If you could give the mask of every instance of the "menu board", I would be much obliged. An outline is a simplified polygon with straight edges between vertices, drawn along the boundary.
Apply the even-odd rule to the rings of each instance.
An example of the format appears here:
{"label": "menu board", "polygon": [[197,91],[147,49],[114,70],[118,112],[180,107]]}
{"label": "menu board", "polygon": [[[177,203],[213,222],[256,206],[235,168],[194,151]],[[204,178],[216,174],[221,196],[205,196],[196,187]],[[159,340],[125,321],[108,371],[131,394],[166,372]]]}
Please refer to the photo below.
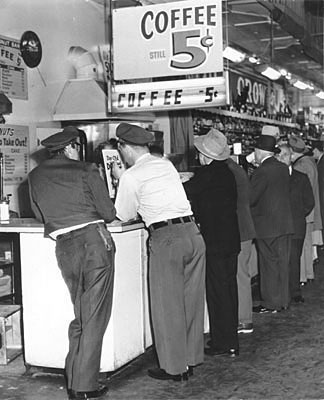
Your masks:
{"label": "menu board", "polygon": [[10,38],[0,35],[0,91],[7,95],[8,97],[26,100],[28,99],[27,84],[27,69],[21,56],[19,40]]}
{"label": "menu board", "polygon": [[27,126],[7,125],[0,125],[0,151],[3,155],[4,159],[4,174],[3,176],[5,184],[19,184],[26,178],[29,172],[29,131]]}

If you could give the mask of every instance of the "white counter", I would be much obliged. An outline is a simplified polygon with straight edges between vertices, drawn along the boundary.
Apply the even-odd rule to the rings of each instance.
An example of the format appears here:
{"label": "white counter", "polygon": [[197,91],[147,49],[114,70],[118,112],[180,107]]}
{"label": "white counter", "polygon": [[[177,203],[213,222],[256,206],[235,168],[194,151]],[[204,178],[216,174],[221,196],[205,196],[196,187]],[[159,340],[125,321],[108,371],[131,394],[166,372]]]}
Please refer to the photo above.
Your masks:
{"label": "white counter", "polygon": [[[68,348],[68,326],[73,317],[73,309],[68,290],[64,282],[57,264],[55,254],[55,241],[44,237],[44,226],[33,219],[13,219],[7,224],[0,224],[0,232],[17,232],[20,238],[22,293],[25,362],[29,365],[56,368],[64,368],[64,363]],[[147,287],[147,258],[146,245],[147,233],[142,223],[127,224],[117,221],[107,225],[116,244],[114,295],[111,319],[104,337],[101,364],[101,371],[106,372],[116,370],[145,351],[152,343],[148,312]]]}

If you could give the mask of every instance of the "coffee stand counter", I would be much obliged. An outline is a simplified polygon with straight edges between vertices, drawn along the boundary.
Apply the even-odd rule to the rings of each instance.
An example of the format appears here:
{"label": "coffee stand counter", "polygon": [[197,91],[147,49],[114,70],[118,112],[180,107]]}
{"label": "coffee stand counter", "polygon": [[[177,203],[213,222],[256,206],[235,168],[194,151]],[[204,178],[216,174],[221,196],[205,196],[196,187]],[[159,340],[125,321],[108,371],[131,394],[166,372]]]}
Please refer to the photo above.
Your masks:
{"label": "coffee stand counter", "polygon": [[[12,219],[7,223],[0,223],[0,233],[15,233],[19,238],[21,277],[21,292],[22,296],[24,352],[26,366],[33,366],[53,368],[64,368],[65,357],[68,350],[68,326],[73,317],[73,309],[68,290],[64,282],[57,264],[55,254],[55,241],[44,237],[44,226],[34,219]],[[138,222],[130,224],[115,221],[107,226],[111,233],[116,245],[114,294],[111,319],[104,337],[101,364],[101,372],[114,371],[144,352],[152,343],[148,312],[147,287],[147,254],[146,247],[147,233],[142,223]]]}

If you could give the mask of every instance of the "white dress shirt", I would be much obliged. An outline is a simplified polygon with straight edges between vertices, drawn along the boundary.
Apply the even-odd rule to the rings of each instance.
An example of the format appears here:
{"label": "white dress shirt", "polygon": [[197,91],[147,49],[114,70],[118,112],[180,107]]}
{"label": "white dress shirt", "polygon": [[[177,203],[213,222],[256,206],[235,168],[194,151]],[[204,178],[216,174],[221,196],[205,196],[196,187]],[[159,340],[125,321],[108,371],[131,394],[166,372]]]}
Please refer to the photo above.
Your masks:
{"label": "white dress shirt", "polygon": [[152,154],[148,153],[140,157],[133,166],[126,170],[120,178],[115,205],[117,212],[117,217],[123,221],[127,221],[136,218],[139,213],[147,227],[153,223],[182,216],[192,215],[191,207],[181,182],[179,174],[173,165],[169,160],[151,155]]}

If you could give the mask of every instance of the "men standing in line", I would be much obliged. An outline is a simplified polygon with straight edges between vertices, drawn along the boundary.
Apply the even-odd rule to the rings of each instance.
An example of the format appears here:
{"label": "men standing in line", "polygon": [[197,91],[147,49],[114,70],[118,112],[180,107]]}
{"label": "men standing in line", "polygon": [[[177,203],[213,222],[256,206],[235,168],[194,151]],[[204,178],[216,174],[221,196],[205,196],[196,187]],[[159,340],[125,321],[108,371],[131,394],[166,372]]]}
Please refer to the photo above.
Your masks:
{"label": "men standing in line", "polygon": [[193,367],[203,362],[204,334],[205,255],[205,244],[192,215],[191,207],[181,182],[179,174],[171,162],[165,158],[155,156],[150,153],[148,145],[154,138],[151,133],[138,126],[122,123],[117,127],[116,134],[119,140],[119,149],[123,159],[130,167],[121,174],[116,166],[112,167],[115,178],[120,178],[115,205],[118,218],[125,221],[141,216],[150,233],[149,240],[149,285],[151,316],[153,325],[154,341],[159,363],[159,368],[148,369],[148,375],[154,379],[179,381],[186,380],[193,372]]}
{"label": "men standing in line", "polygon": [[252,310],[252,290],[251,286],[252,270],[254,259],[252,251],[252,241],[255,237],[255,231],[250,206],[250,181],[248,176],[244,169],[231,159],[233,158],[228,158],[227,163],[235,178],[237,189],[237,212],[241,245],[241,250],[238,256],[237,285],[238,285],[238,333],[253,333]]}
{"label": "men standing in line", "polygon": [[314,209],[311,212],[306,218],[306,231],[301,260],[301,268],[300,279],[302,283],[314,280],[313,255],[313,240],[314,232],[319,232],[322,228],[319,194],[318,175],[316,164],[313,157],[305,154],[306,150],[306,146],[303,140],[297,136],[291,136],[288,143],[292,150],[292,164],[293,168],[307,175],[311,184],[315,201]]}
{"label": "men standing in line", "polygon": [[194,144],[199,153],[199,161],[202,166],[190,180],[184,183],[184,187],[188,196],[192,203],[195,216],[200,226],[206,245],[206,292],[210,330],[210,347],[205,347],[205,354],[214,356],[221,355],[228,355],[233,357],[239,354],[239,345],[237,332],[238,324],[238,300],[236,275],[237,271],[237,258],[240,251],[240,240],[237,215],[237,193],[235,179],[227,164],[230,152],[226,138],[220,131],[212,128],[207,134],[196,138]]}
{"label": "men standing in line", "polygon": [[36,218],[45,224],[45,234],[56,241],[56,257],[65,282],[69,290],[74,309],[75,318],[69,325],[69,351],[66,358],[65,369],[69,399],[85,399],[102,397],[108,389],[98,383],[103,337],[110,318],[112,303],[114,275],[114,261],[115,247],[111,236],[104,223],[114,221],[116,213],[105,184],[100,176],[98,168],[93,164],[79,161],[79,130],[74,127],[66,127],[63,131],[55,134],[42,141],[42,145],[48,149],[52,157],[44,161],[30,172],[28,176],[32,209]]}
{"label": "men standing in line", "polygon": [[293,226],[289,195],[289,176],[288,167],[276,159],[273,154],[280,152],[276,147],[276,141],[273,136],[261,135],[258,140],[255,147],[255,158],[259,166],[254,172],[251,178],[251,197],[250,204],[256,232],[256,241],[259,258],[260,280],[260,288],[262,301],[260,305],[253,308],[254,312],[276,312],[288,307],[289,300],[288,271],[290,244],[290,236],[293,232]]}
{"label": "men standing in line", "polygon": [[290,175],[290,197],[292,214],[293,218],[294,232],[291,239],[291,248],[289,260],[289,278],[290,300],[296,303],[304,303],[304,298],[302,295],[300,283],[300,262],[306,230],[306,216],[312,211],[315,203],[312,188],[307,175],[300,172],[292,168],[291,163],[291,159],[292,149],[286,144],[281,144],[279,147],[281,151],[278,155],[278,160],[282,162],[288,166]]}

